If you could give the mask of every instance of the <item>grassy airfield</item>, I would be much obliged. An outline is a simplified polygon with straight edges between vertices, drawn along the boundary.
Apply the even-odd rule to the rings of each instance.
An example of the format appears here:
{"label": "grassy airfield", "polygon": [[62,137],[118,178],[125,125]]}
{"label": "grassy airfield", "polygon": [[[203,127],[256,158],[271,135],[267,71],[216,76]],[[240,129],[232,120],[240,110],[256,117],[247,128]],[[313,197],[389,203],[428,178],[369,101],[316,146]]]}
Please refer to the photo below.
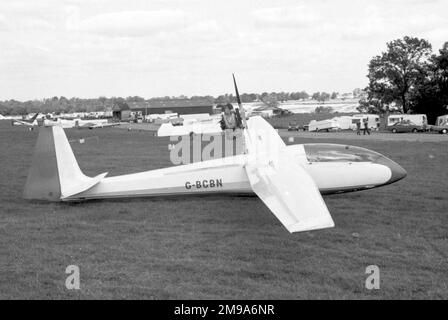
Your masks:
{"label": "grassy airfield", "polygon": [[[385,134],[362,139],[353,134],[326,136],[303,135],[295,137],[296,143],[333,143],[357,145],[380,152],[401,164],[408,172],[407,178],[393,185],[353,194],[326,196],[325,200],[336,224],[334,229],[290,235],[257,197],[196,197],[103,201],[69,204],[24,201],[21,197],[38,131],[10,126],[9,122],[0,122],[0,299],[35,298],[64,299],[90,298],[181,299],[185,298],[238,299],[326,299],[429,298],[448,299],[448,202],[446,194],[448,187],[448,136],[434,135],[434,139],[410,140],[400,135]],[[89,137],[84,144],[73,142],[72,146],[82,170],[89,175],[108,171],[110,176],[170,166],[167,138],[157,138],[149,131],[131,131],[108,128],[96,130],[66,130],[69,140]],[[365,290],[365,268],[370,265],[379,265],[381,274],[381,290]],[[73,264],[80,266],[81,291],[68,291],[65,287],[66,267]]]}

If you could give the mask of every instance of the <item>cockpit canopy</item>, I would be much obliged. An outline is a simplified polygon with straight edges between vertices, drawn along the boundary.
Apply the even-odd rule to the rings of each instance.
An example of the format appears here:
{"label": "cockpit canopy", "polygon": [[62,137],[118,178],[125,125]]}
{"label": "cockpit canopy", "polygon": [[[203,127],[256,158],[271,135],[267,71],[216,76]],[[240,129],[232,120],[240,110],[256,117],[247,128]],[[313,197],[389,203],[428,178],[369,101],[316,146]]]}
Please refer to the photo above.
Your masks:
{"label": "cockpit canopy", "polygon": [[308,161],[311,162],[375,162],[384,157],[380,154],[370,150],[364,148],[345,145],[331,144],[303,144],[306,155]]}

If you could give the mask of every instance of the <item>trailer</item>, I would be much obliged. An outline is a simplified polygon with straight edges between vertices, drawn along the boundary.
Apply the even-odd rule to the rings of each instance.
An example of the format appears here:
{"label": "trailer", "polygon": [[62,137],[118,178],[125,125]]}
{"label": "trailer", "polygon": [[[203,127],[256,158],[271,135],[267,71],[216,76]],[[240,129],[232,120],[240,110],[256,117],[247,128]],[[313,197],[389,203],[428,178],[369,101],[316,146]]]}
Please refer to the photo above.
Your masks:
{"label": "trailer", "polygon": [[369,129],[374,130],[379,130],[380,124],[380,119],[379,115],[371,114],[356,114],[352,116],[351,130],[356,130],[357,128],[357,123],[361,123],[361,128],[364,128],[364,123],[367,122],[368,126]]}
{"label": "trailer", "polygon": [[352,126],[352,117],[350,116],[342,116],[333,118],[337,123],[340,130],[349,130],[353,129]]}
{"label": "trailer", "polygon": [[338,122],[338,121],[333,118],[333,119],[322,120],[320,121],[313,120],[309,122],[308,129],[310,131],[317,131],[315,132],[321,131],[325,131],[329,132],[331,130],[339,130],[340,128]]}

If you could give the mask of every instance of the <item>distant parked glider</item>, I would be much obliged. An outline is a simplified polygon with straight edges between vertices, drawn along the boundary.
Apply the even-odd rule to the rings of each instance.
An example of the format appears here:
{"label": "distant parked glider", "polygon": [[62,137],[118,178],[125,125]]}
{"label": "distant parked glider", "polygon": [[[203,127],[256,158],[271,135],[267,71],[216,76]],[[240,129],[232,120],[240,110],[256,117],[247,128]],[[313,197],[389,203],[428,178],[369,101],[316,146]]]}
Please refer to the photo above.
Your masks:
{"label": "distant parked glider", "polygon": [[62,119],[60,118],[56,120],[45,120],[43,125],[49,127],[54,126],[58,126],[64,128],[90,129],[110,127],[117,126],[121,123],[111,123],[106,119],[94,120],[72,119]]}
{"label": "distant parked glider", "polygon": [[38,126],[37,118],[39,114],[40,113],[36,113],[33,117],[27,120],[12,120],[12,125],[15,126],[26,126],[31,127]]}

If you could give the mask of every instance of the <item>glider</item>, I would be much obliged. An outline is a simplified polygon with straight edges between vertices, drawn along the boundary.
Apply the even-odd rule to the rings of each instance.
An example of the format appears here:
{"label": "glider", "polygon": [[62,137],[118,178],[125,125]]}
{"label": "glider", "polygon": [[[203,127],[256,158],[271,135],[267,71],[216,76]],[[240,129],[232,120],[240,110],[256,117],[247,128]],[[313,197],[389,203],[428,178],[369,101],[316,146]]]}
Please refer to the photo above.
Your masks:
{"label": "glider", "polygon": [[70,120],[60,118],[56,120],[45,120],[43,125],[47,127],[58,126],[64,128],[90,129],[110,127],[117,126],[121,123],[110,123],[107,119],[95,120],[88,120],[76,119]]}
{"label": "glider", "polygon": [[157,136],[161,137],[170,136],[181,136],[193,134],[215,134],[223,132],[220,125],[221,114],[213,115],[206,118],[193,119],[183,119],[182,124],[180,125],[175,125],[174,126],[172,122],[162,123],[157,132]]}
{"label": "glider", "polygon": [[328,228],[335,226],[333,220],[320,194],[348,192],[378,187],[398,181],[406,176],[406,171],[395,162],[376,152],[362,148],[344,145],[320,144],[286,145],[272,126],[261,117],[255,116],[246,121],[244,108],[241,103],[235,81],[234,81],[240,112],[243,118],[244,153],[235,156],[131,174],[109,177],[104,173],[91,177],[84,175],[79,167],[63,129],[58,126],[40,128],[34,156],[24,191],[24,198],[29,199],[55,201],[82,201],[92,199],[210,194],[256,194],[290,233]]}
{"label": "glider", "polygon": [[12,120],[12,125],[15,126],[27,126],[31,127],[38,126],[37,118],[39,114],[40,113],[36,113],[33,117],[28,120]]}

